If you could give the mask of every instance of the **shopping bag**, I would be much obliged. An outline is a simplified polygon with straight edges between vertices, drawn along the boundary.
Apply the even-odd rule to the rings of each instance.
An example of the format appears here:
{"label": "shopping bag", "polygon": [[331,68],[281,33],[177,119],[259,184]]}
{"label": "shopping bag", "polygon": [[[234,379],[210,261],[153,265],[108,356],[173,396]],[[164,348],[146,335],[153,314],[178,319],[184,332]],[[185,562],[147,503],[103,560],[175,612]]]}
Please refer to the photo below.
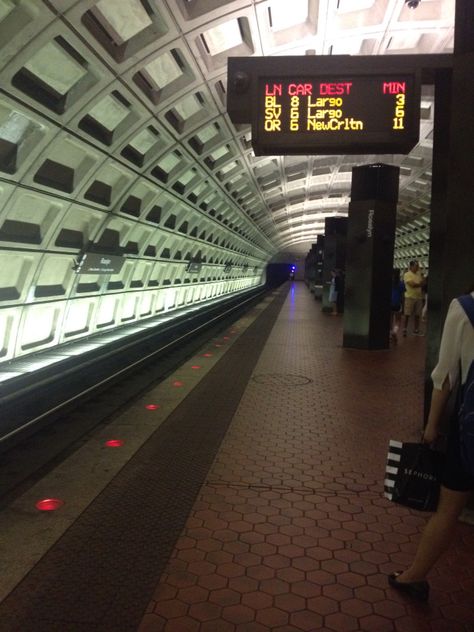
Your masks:
{"label": "shopping bag", "polygon": [[386,473],[384,484],[384,496],[394,502],[415,509],[423,511],[435,511],[438,503],[440,484],[439,482],[443,455],[423,443],[403,443],[398,441],[390,440],[387,458]]}

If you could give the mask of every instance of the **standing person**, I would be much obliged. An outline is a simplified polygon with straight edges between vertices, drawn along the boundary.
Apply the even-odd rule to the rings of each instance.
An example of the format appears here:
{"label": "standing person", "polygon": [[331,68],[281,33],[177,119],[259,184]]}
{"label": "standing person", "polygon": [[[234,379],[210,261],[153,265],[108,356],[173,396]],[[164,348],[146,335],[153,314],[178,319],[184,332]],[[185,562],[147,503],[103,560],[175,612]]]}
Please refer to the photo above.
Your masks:
{"label": "standing person", "polygon": [[398,338],[397,336],[401,318],[401,312],[405,290],[405,286],[400,276],[400,268],[394,268],[392,272],[391,308],[391,326],[390,337],[393,342],[397,344]]}
{"label": "standing person", "polygon": [[424,303],[421,317],[423,322],[426,322],[427,318],[428,300],[428,277],[427,275],[424,279],[424,285],[422,289],[423,294],[424,298]]}
{"label": "standing person", "polygon": [[[429,587],[426,576],[440,556],[454,539],[456,525],[460,514],[474,489],[474,476],[467,472],[462,460],[458,411],[450,421],[447,452],[441,479],[440,497],[437,511],[432,516],[425,528],[414,559],[410,567],[404,571],[389,576],[390,585],[416,599],[424,601],[429,597]],[[438,362],[432,373],[433,389],[428,420],[423,437],[424,442],[430,444],[436,440],[439,434],[442,418],[450,392],[459,381],[464,390],[467,382],[472,386],[471,377],[474,367],[474,290],[461,299],[468,303],[465,309],[457,298],[451,302],[443,329]]]}
{"label": "standing person", "polygon": [[332,310],[331,315],[337,315],[338,313],[337,303],[338,297],[338,271],[334,268],[331,272],[331,279],[330,284],[328,301],[332,306]]}
{"label": "standing person", "polygon": [[405,286],[404,321],[403,337],[407,335],[408,322],[411,315],[414,315],[414,328],[413,333],[420,336],[419,324],[423,306],[423,299],[422,288],[424,284],[424,279],[419,270],[419,262],[414,260],[409,262],[409,269],[404,275],[403,279]]}

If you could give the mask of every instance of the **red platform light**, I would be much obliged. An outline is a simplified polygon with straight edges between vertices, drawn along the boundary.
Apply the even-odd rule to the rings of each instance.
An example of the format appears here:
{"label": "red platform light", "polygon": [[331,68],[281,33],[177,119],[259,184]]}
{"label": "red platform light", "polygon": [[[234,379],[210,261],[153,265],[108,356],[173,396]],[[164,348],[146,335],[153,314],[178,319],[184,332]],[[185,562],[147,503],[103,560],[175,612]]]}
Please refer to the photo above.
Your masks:
{"label": "red platform light", "polygon": [[113,447],[111,448],[121,447],[124,445],[124,441],[120,439],[114,439],[106,441],[104,445],[107,447]]}
{"label": "red platform light", "polygon": [[37,502],[35,506],[40,511],[54,511],[58,509],[64,505],[64,501],[59,499],[51,498],[46,498],[48,499],[43,499]]}
{"label": "red platform light", "polygon": [[192,369],[197,370],[203,368],[199,365],[195,365],[191,366]]}
{"label": "red platform light", "polygon": [[201,357],[207,357],[205,358],[212,357],[213,354],[211,353],[206,353]]}
{"label": "red platform light", "polygon": [[184,386],[184,382],[180,381],[174,381],[173,384],[174,387],[180,387]]}
{"label": "red platform light", "polygon": [[160,406],[156,404],[149,404],[145,406],[146,409],[151,410],[156,410],[161,407]]}

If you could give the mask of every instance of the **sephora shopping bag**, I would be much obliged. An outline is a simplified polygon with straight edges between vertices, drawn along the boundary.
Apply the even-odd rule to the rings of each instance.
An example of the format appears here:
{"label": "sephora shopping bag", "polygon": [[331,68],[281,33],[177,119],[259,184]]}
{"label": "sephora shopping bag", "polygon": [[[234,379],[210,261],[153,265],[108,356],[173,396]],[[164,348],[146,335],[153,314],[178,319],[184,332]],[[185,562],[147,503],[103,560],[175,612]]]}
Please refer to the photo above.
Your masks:
{"label": "sephora shopping bag", "polygon": [[398,441],[390,440],[386,469],[386,475],[384,483],[385,497],[392,501],[411,508],[423,511],[435,511],[437,506],[440,486],[439,481],[442,462],[442,454],[433,450],[423,443],[403,443]]}

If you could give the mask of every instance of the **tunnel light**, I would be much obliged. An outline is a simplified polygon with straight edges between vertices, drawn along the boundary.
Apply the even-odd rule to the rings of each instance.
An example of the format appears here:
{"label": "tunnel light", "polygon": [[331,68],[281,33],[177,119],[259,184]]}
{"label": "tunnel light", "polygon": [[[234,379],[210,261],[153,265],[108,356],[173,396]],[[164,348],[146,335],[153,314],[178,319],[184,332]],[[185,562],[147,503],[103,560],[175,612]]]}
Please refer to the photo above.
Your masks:
{"label": "tunnel light", "polygon": [[55,327],[60,311],[56,308],[52,308],[48,305],[37,305],[28,310],[23,331],[23,336],[21,342],[23,348],[32,347],[41,343],[49,341],[53,339]]}
{"label": "tunnel light", "polygon": [[190,367],[192,368],[190,369],[197,370],[198,370],[202,368],[200,365],[194,365]]}
{"label": "tunnel light", "polygon": [[64,501],[54,498],[47,498],[38,501],[35,506],[40,511],[54,511],[58,509],[64,505]]}
{"label": "tunnel light", "polygon": [[144,407],[148,410],[154,411],[160,408],[160,405],[154,404],[149,404]]}

